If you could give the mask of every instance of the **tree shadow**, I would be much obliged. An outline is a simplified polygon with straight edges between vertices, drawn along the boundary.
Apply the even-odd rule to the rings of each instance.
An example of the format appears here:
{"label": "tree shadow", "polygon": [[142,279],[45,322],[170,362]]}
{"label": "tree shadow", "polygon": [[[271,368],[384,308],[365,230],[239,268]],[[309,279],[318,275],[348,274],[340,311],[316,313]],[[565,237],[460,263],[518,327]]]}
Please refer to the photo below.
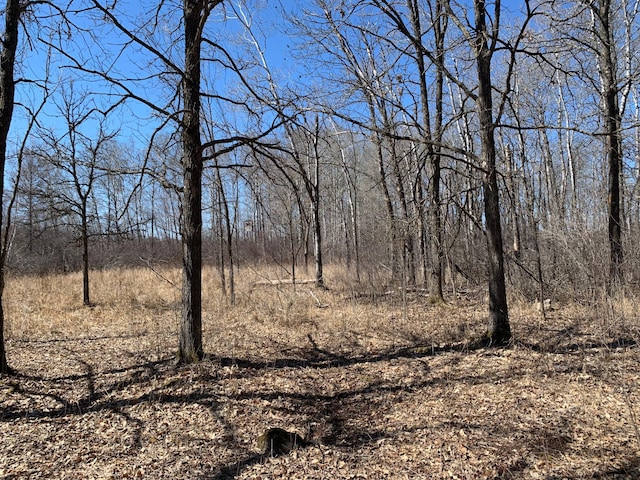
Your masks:
{"label": "tree shadow", "polygon": [[[516,379],[530,373],[525,367],[504,372],[487,371],[454,376],[449,375],[418,377],[414,382],[401,382],[396,379],[371,379],[365,386],[329,393],[321,390],[315,393],[293,392],[280,389],[223,394],[216,392],[214,385],[230,379],[248,380],[274,370],[327,370],[331,368],[393,362],[402,359],[417,360],[450,353],[467,353],[487,347],[463,342],[441,345],[414,344],[355,355],[335,352],[323,348],[309,335],[309,344],[295,352],[296,356],[285,356],[272,360],[255,360],[208,355],[203,366],[238,366],[223,379],[215,375],[215,369],[174,365],[171,357],[158,360],[142,360],[127,366],[98,371],[80,352],[63,347],[81,367],[84,372],[51,378],[34,375],[17,374],[26,386],[20,386],[20,394],[48,399],[55,405],[51,408],[31,409],[4,404],[0,410],[0,422],[28,418],[33,420],[58,418],[107,410],[119,415],[134,427],[133,448],[141,449],[143,422],[127,413],[127,408],[148,402],[167,404],[197,403],[214,413],[220,419],[219,411],[225,402],[263,400],[270,408],[288,415],[301,415],[324,428],[314,440],[326,446],[355,449],[395,435],[381,429],[355,428],[349,420],[356,417],[374,416],[383,409],[382,403],[409,393],[440,385],[492,383]],[[227,459],[227,465],[203,477],[216,480],[237,478],[243,471],[262,461],[263,455],[249,453],[239,458]],[[523,441],[539,442],[552,452],[561,452],[569,441],[564,434],[553,431],[540,433],[531,431],[523,434]],[[75,402],[55,391],[62,391],[66,381],[83,384],[84,395]],[[578,350],[603,348],[602,344],[566,342],[557,353],[572,353]],[[170,378],[181,371],[191,371],[193,384],[203,385],[201,390],[178,393],[186,380],[180,376]],[[637,348],[637,342],[629,338],[621,338],[604,345],[609,348]],[[122,391],[135,386],[147,387],[145,393],[129,398],[120,395]],[[515,341],[509,348],[526,348],[536,351],[543,351],[539,345]],[[223,417],[221,421],[227,438],[232,439],[235,428]],[[638,461],[633,460],[625,467],[625,471],[639,473]],[[507,467],[511,472],[526,468],[526,463],[517,462]],[[152,380],[163,377],[168,380],[153,388]],[[571,340],[571,330],[556,333]],[[605,470],[599,478],[617,478],[608,476],[611,472]],[[429,428],[425,425],[414,429]],[[502,434],[510,433],[505,429]]]}
{"label": "tree shadow", "polygon": [[139,332],[141,333],[129,334],[107,335],[80,337],[64,338],[36,339],[15,339],[11,341],[14,343],[27,345],[34,344],[48,345],[70,343],[76,343],[79,341],[90,341],[113,340],[121,340],[141,338],[151,335],[147,332]]}
{"label": "tree shadow", "polygon": [[[357,450],[367,445],[374,445],[381,439],[392,438],[395,434],[383,429],[354,428],[350,419],[359,416],[376,415],[381,409],[376,399],[430,388],[438,385],[457,384],[477,385],[483,383],[492,384],[516,380],[532,374],[526,365],[503,372],[487,371],[482,374],[472,374],[453,376],[445,375],[411,383],[373,381],[363,388],[338,392],[334,394],[324,393],[311,394],[281,391],[249,392],[233,397],[238,401],[258,398],[269,403],[285,399],[288,406],[274,406],[286,415],[303,415],[311,421],[326,426],[326,432],[315,439],[324,446]],[[327,369],[335,367],[390,362],[397,360],[426,358],[454,352],[463,354],[489,348],[485,343],[461,342],[437,346],[415,345],[383,350],[372,354],[348,355],[332,352],[322,348],[309,336],[310,345],[306,350],[297,352],[302,358],[283,358],[267,362],[220,358],[214,359],[224,365],[233,363],[246,373],[277,369]],[[572,419],[562,418],[559,424],[551,428],[522,428],[517,435],[519,446],[534,455],[562,456],[571,443]],[[631,338],[622,337],[606,342],[566,342],[551,353],[571,355],[579,351],[622,348],[633,349],[638,347],[638,342]],[[494,478],[512,478],[531,465],[526,458],[515,458],[504,464],[496,465]],[[638,460],[631,460],[628,464],[618,469],[609,469],[598,474],[593,478],[640,478]],[[255,457],[249,457],[243,461],[233,463],[215,478],[234,478],[244,469],[256,463]],[[491,347],[491,351],[522,348],[543,353],[548,352],[541,345],[515,340],[506,347]],[[498,425],[487,430],[487,425],[475,426],[498,438],[507,438],[513,434],[513,425]],[[570,340],[573,333],[569,328],[557,333]],[[402,432],[433,428],[425,423],[424,427],[415,427]],[[466,424],[460,424],[456,429],[474,427]]]}
{"label": "tree shadow", "polygon": [[[70,415],[79,415],[89,412],[96,412],[104,409],[115,410],[122,406],[128,406],[153,399],[153,391],[134,400],[107,399],[112,395],[131,385],[146,383],[154,375],[160,375],[160,367],[170,365],[171,359],[144,362],[126,367],[112,369],[96,373],[92,365],[80,358],[75,358],[85,369],[86,373],[49,378],[36,375],[29,375],[18,372],[14,378],[25,381],[18,387],[21,394],[34,397],[49,398],[59,405],[57,408],[33,410],[16,409],[10,406],[3,406],[0,412],[0,421],[27,418],[33,419],[58,418]],[[84,397],[75,401],[71,401],[61,395],[42,390],[38,390],[24,386],[25,383],[48,385],[60,385],[66,382],[84,382],[86,386],[86,393]],[[103,376],[126,374],[126,381],[120,380],[99,391],[96,390],[96,376]]]}
{"label": "tree shadow", "polygon": [[613,351],[620,349],[631,349],[638,348],[640,344],[639,340],[629,337],[622,336],[606,341],[587,341],[579,342],[574,339],[578,336],[586,336],[586,335],[574,333],[571,328],[559,330],[550,330],[557,333],[556,335],[551,335],[539,342],[532,342],[518,339],[514,340],[513,344],[540,353],[566,354],[570,354],[578,352],[585,352],[600,349],[605,349]]}
{"label": "tree shadow", "polygon": [[219,471],[211,476],[205,475],[202,480],[231,480],[237,478],[242,472],[244,470],[254,465],[262,462],[264,457],[260,454],[254,454],[231,464],[223,468]]}
{"label": "tree shadow", "polygon": [[237,357],[229,357],[210,355],[204,356],[208,361],[217,362],[222,366],[231,366],[238,367],[239,371],[238,375],[242,375],[242,371],[249,372],[257,370],[267,370],[291,368],[298,369],[310,368],[315,369],[325,369],[377,363],[403,359],[432,357],[451,352],[467,353],[488,348],[508,348],[508,346],[496,346],[486,342],[468,341],[436,345],[426,345],[417,339],[413,344],[380,350],[376,353],[368,353],[352,355],[343,353],[336,353],[319,347],[311,335],[308,335],[310,347],[298,349],[296,358],[290,357],[283,357],[267,360],[250,360]]}

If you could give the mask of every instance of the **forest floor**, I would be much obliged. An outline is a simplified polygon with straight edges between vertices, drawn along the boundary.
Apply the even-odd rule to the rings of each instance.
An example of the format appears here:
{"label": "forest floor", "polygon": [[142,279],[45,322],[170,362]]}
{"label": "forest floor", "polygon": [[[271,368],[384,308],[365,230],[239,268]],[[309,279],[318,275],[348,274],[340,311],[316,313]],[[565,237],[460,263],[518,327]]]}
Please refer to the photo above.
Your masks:
{"label": "forest floor", "polygon": [[[554,303],[545,321],[532,305],[513,298],[510,311],[514,342],[509,348],[465,350],[464,341],[483,331],[487,310],[481,294],[461,293],[440,305],[430,305],[422,293],[360,295],[328,276],[329,291],[320,291],[308,286],[251,284],[270,275],[247,272],[239,283],[235,307],[224,304],[215,272],[207,270],[203,325],[206,359],[197,365],[177,367],[173,361],[177,343],[179,271],[159,273],[141,269],[92,273],[93,307],[82,307],[79,275],[9,278],[6,296],[8,360],[18,376],[0,378],[0,478],[113,479],[134,478],[163,479],[347,479],[640,478],[640,302],[627,299],[586,305]],[[257,439],[268,427],[281,427],[304,436],[315,444],[278,457],[264,457],[258,449]]]}

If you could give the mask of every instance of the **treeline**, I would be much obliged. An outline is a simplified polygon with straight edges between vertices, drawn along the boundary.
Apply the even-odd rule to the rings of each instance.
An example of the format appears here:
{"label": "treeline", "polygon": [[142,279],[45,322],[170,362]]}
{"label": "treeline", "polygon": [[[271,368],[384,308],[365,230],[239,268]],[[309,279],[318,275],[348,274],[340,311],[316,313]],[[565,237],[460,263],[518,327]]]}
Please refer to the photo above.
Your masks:
{"label": "treeline", "polygon": [[[394,148],[399,161],[395,166],[384,156],[384,178],[376,161],[375,146],[368,137],[351,131],[325,132],[319,163],[319,214],[324,262],[346,265],[354,282],[361,281],[365,287],[384,288],[378,281],[424,287],[429,278],[431,260],[428,242],[430,231],[425,198],[418,197],[417,181],[429,182],[417,172],[420,168],[410,141],[396,140]],[[532,300],[539,296],[538,260],[549,297],[583,297],[606,285],[608,279],[606,187],[605,176],[590,169],[602,169],[601,160],[588,141],[583,148],[576,144],[571,153],[583,159],[585,165],[576,171],[576,182],[586,185],[584,194],[565,201],[565,209],[559,206],[571,183],[558,165],[543,162],[542,151],[530,150],[533,160],[528,164],[513,165],[513,155],[507,146],[498,156],[501,170],[502,213],[509,286]],[[305,190],[304,173],[296,175],[284,158],[278,158],[278,168],[265,158],[253,158],[244,166],[220,170],[206,169],[203,193],[203,228],[204,262],[228,267],[231,254],[235,265],[262,263],[280,264],[286,272],[313,276],[315,263],[312,204]],[[90,267],[98,269],[158,263],[180,266],[179,196],[150,176],[135,188],[140,176],[120,169],[104,170],[88,198],[87,218]],[[70,272],[82,270],[82,218],[73,207],[79,202],[64,202],[72,187],[58,188],[65,182],[45,168],[30,168],[23,176],[13,215],[12,243],[8,260],[9,270],[18,273]],[[443,162],[442,198],[444,286],[447,292],[470,285],[482,285],[487,281],[481,186],[472,169],[463,175],[455,158]],[[627,200],[627,281],[637,283],[638,252],[632,237],[638,230],[637,197]],[[558,139],[544,147],[562,153]],[[624,188],[631,191],[637,178],[627,177]],[[385,188],[394,212],[392,217],[386,207]]]}

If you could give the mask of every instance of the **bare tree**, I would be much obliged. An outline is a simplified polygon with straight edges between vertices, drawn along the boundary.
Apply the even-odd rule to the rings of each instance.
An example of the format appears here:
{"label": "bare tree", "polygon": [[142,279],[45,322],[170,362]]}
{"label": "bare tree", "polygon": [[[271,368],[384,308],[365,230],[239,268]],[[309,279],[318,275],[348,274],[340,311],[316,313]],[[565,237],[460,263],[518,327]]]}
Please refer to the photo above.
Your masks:
{"label": "bare tree", "polygon": [[[415,2],[407,2],[407,13],[403,14],[398,7],[399,3],[382,0],[372,0],[372,4],[389,18],[396,30],[408,40],[414,52],[414,58],[421,77],[417,80],[420,91],[421,122],[417,124],[430,159],[433,178],[431,198],[433,226],[438,231],[437,210],[439,206],[439,161],[444,147],[453,155],[462,155],[471,158],[470,164],[482,174],[484,208],[483,217],[487,244],[489,279],[489,324],[487,339],[493,344],[506,344],[511,336],[508,318],[497,166],[496,161],[495,129],[500,120],[511,91],[511,78],[519,42],[522,38],[532,14],[527,2],[524,21],[516,35],[513,46],[500,39],[501,4],[497,0],[489,10],[483,0],[474,1],[474,18],[469,20],[464,9],[457,4],[455,12],[450,2],[436,2],[431,24],[436,26],[435,49],[428,49],[423,41],[419,10]],[[325,5],[323,9],[326,21],[332,28],[347,64],[360,83],[371,108],[380,108],[381,126],[372,130],[389,140],[392,160],[398,157],[393,153],[396,140],[407,136],[403,131],[393,128],[389,110],[383,108],[386,100],[395,107],[402,103],[393,93],[393,80],[379,73],[372,55],[373,49],[365,40],[370,28],[367,22],[360,30],[360,39],[368,56],[368,62],[364,63],[356,59],[353,47],[339,29],[330,9]],[[454,84],[464,96],[474,101],[480,137],[480,155],[476,157],[466,148],[460,148],[451,143],[443,144],[443,111],[436,108],[435,133],[431,129],[425,79],[425,66],[427,62],[437,66],[436,103],[442,108],[444,78]],[[475,82],[467,76],[459,76],[445,60],[445,33],[449,21],[454,23],[472,54],[476,75]],[[506,50],[507,67],[499,104],[494,109],[493,100],[494,88],[492,81],[493,57],[498,48]],[[391,37],[388,49],[397,49],[397,55],[404,55],[403,44]],[[405,196],[399,187],[397,194],[405,218],[408,210],[403,202]],[[441,263],[442,246],[433,249],[436,258],[431,262]],[[437,296],[439,283],[436,270],[434,276]],[[390,36],[376,35],[386,41]],[[433,246],[439,243],[436,235]],[[384,72],[392,71],[388,66]],[[406,109],[407,117],[412,113]],[[366,78],[371,74],[372,80]]]}
{"label": "bare tree", "polygon": [[492,57],[495,50],[499,28],[500,8],[500,0],[496,0],[494,5],[492,30],[487,25],[487,9],[484,0],[474,0],[474,11],[475,19],[474,34],[471,38],[477,65],[478,91],[476,102],[480,127],[481,149],[481,157],[483,176],[484,207],[489,263],[489,328],[487,335],[491,342],[498,345],[507,343],[510,339],[511,335],[508,313],[504,267],[502,233],[500,217],[499,192],[497,178],[495,141],[494,132],[495,128],[493,114],[491,70],[492,66]]}
{"label": "bare tree", "polygon": [[104,124],[104,117],[97,119],[98,129],[94,139],[90,138],[95,134],[82,131],[86,124],[95,120],[96,109],[90,106],[86,92],[75,92],[74,83],[70,82],[68,87],[62,93],[58,106],[59,114],[66,124],[62,133],[52,128],[41,133],[45,146],[39,154],[54,170],[52,175],[46,180],[49,186],[40,196],[52,197],[54,214],[74,217],[78,219],[79,234],[78,238],[82,254],[82,282],[83,302],[85,306],[91,306],[89,274],[90,269],[89,252],[89,242],[92,235],[89,223],[97,218],[92,213],[92,200],[95,194],[94,188],[97,180],[107,175],[102,165],[105,146],[114,138],[117,132],[106,132]]}
{"label": "bare tree", "polygon": [[[275,170],[280,178],[285,180],[294,195],[300,216],[299,223],[304,226],[309,223],[310,228],[303,228],[302,245],[306,252],[308,242],[307,235],[312,233],[314,268],[315,272],[314,277],[316,286],[324,288],[323,267],[323,258],[320,191],[321,185],[321,165],[324,152],[324,134],[321,130],[319,117],[316,115],[312,124],[306,121],[297,122],[297,126],[293,124],[288,124],[285,129],[285,138],[279,155],[270,154],[259,156],[257,160],[263,171]],[[292,242],[292,255],[295,257],[295,246]],[[305,268],[307,260],[305,253]],[[295,264],[295,258],[291,259]]]}
{"label": "bare tree", "polygon": [[204,38],[204,27],[211,12],[222,0],[209,1],[205,0],[184,0],[183,9],[184,33],[184,68],[181,85],[184,108],[181,122],[181,133],[183,180],[182,211],[182,246],[183,262],[182,307],[178,361],[188,363],[192,363],[202,359],[204,355],[202,341],[202,196],[203,152],[200,128],[201,103],[200,99],[201,75],[201,49]]}
{"label": "bare tree", "polygon": [[[135,92],[130,81],[124,77],[117,78],[102,66],[90,73],[100,76],[123,91],[123,98],[134,99],[164,117],[166,122],[177,119],[181,156],[182,183],[179,187],[181,211],[182,273],[182,304],[177,361],[187,363],[195,362],[203,358],[202,329],[202,177],[205,160],[224,154],[251,139],[246,137],[234,135],[227,139],[212,138],[203,143],[201,136],[201,105],[203,95],[223,103],[230,100],[219,94],[202,94],[201,75],[203,60],[202,50],[205,45],[215,61],[215,51],[222,57],[221,62],[242,78],[241,66],[236,63],[227,50],[206,35],[206,24],[213,10],[220,4],[222,0],[184,0],[182,6],[183,50],[179,61],[172,60],[175,44],[166,45],[161,39],[152,40],[142,26],[127,26],[121,23],[113,8],[94,0],[93,4],[110,23],[129,40],[123,44],[123,50],[133,44],[160,65],[161,70],[156,79],[163,80],[172,76],[179,78],[179,87],[172,86],[174,92],[167,106],[158,105],[151,99]],[[148,84],[149,78],[142,78],[133,83]],[[182,104],[179,108],[170,105],[177,101]],[[86,67],[76,62],[76,66],[86,71]],[[164,31],[154,24],[158,34]],[[160,14],[159,10],[155,18],[157,22]],[[206,150],[214,153],[205,155]]]}
{"label": "bare tree", "polygon": [[[429,179],[427,187],[429,192],[428,219],[429,227],[429,253],[431,264],[428,275],[429,294],[432,302],[443,301],[442,272],[444,258],[443,227],[441,199],[441,152],[444,129],[443,125],[444,75],[446,36],[448,25],[448,17],[445,11],[446,0],[428,1],[425,6],[417,0],[406,0],[406,13],[401,11],[401,5],[387,0],[375,0],[371,2],[387,15],[395,26],[407,39],[414,51],[412,55],[416,65],[418,74],[419,105],[420,117],[415,119],[413,125],[418,133],[418,141],[425,146],[429,166]],[[435,115],[431,115],[431,96],[428,83],[428,66],[430,62],[435,66],[435,91],[433,95],[435,106]],[[422,172],[426,169],[424,161],[419,161],[417,170],[418,181],[413,189],[417,189],[418,204],[422,205]],[[426,41],[426,31],[433,31],[433,51],[429,50]],[[426,17],[430,27],[423,28],[423,10],[431,13]]]}
{"label": "bare tree", "polygon": [[[271,165],[278,170],[293,188],[296,194],[303,193],[305,201],[309,202],[311,214],[311,233],[313,233],[313,250],[315,269],[315,285],[324,288],[322,232],[320,215],[321,209],[320,200],[321,178],[321,144],[324,139],[324,132],[317,113],[313,121],[309,121],[305,112],[311,109],[308,100],[295,92],[293,100],[280,90],[272,73],[263,49],[254,30],[250,17],[241,4],[233,7],[249,41],[266,80],[264,93],[254,95],[258,101],[271,106],[284,130],[276,156],[263,150],[262,160],[270,159]],[[302,184],[301,193],[298,187],[298,181]],[[305,255],[305,268],[308,256]],[[283,161],[283,154],[287,160]]]}
{"label": "bare tree", "polygon": [[[359,217],[358,172],[356,165],[358,162],[356,134],[352,131],[337,132],[337,127],[334,123],[334,130],[333,134],[337,137],[337,147],[339,151],[340,163],[347,191],[346,199],[348,206],[348,212],[349,214],[348,221],[345,216],[345,235],[347,239],[347,268],[351,269],[351,257],[349,249],[349,229],[353,251],[353,258],[355,265],[355,274],[356,280],[359,284],[361,280],[361,266]],[[343,136],[347,136],[346,141],[341,140]],[[351,150],[348,156],[347,149]],[[351,158],[350,162],[347,157]]]}
{"label": "bare tree", "polygon": [[623,274],[622,270],[623,258],[621,211],[621,192],[620,181],[622,165],[622,125],[617,72],[617,47],[614,35],[613,15],[615,6],[611,0],[600,0],[589,3],[593,18],[600,79],[602,103],[602,114],[604,118],[604,132],[606,140],[605,146],[608,169],[608,198],[607,202],[608,212],[608,234],[610,253],[610,263],[609,282],[610,286],[619,284],[622,280]]}
{"label": "bare tree", "polygon": [[[17,151],[17,163],[14,167],[13,173],[14,177],[13,190],[6,197],[5,176],[7,161],[9,157],[8,138],[13,119],[15,103],[17,81],[15,77],[16,58],[19,42],[20,27],[26,25],[22,21],[26,13],[34,14],[34,6],[42,2],[7,0],[4,9],[0,10],[5,23],[0,50],[0,236],[0,375],[16,373],[8,364],[5,349],[4,325],[5,320],[3,302],[6,269],[13,229],[12,222],[12,212],[18,197],[23,158],[26,150],[26,143],[40,113],[49,99],[48,80],[49,55],[44,63],[44,79],[32,83],[42,90],[42,99],[38,107],[23,106],[29,119],[24,127],[22,142]],[[53,6],[51,18],[55,18],[60,11]]]}
{"label": "bare tree", "polygon": [[[428,144],[428,149],[431,168],[429,219],[431,224],[430,247],[431,264],[429,288],[431,298],[440,302],[443,298],[443,267],[445,251],[444,246],[442,210],[441,199],[441,152],[444,130],[443,120],[444,100],[444,73],[443,69],[445,52],[445,41],[448,25],[448,19],[445,13],[444,4],[446,0],[437,0],[431,20],[434,29],[436,65],[436,82],[435,101],[436,101],[434,144]],[[429,116],[427,108],[423,105],[424,116],[423,123],[428,126]],[[416,32],[421,32],[420,25],[415,25]],[[421,51],[417,51],[418,58],[424,57]],[[427,136],[431,136],[431,129],[427,129]],[[428,102],[428,98],[422,102]],[[416,11],[415,6],[412,11]]]}
{"label": "bare tree", "polygon": [[[4,28],[2,46],[0,53],[0,225],[4,225],[3,218],[5,208],[4,199],[4,175],[7,156],[7,139],[13,115],[15,84],[14,69],[18,44],[18,34],[20,18],[23,6],[19,0],[7,0],[4,11]],[[12,374],[13,370],[8,365],[5,351],[4,328],[4,311],[2,302],[5,278],[5,268],[7,243],[3,240],[0,258],[0,374]]]}
{"label": "bare tree", "polygon": [[[220,239],[219,264],[222,286],[225,297],[227,296],[227,277],[225,274],[225,256],[229,263],[228,288],[228,298],[231,305],[235,305],[235,274],[236,262],[234,257],[233,244],[233,235],[234,231],[232,223],[232,209],[229,205],[229,197],[226,186],[230,183],[225,180],[222,175],[222,169],[219,163],[220,158],[214,158],[214,177],[212,183],[212,187],[214,190],[212,197],[212,210],[217,218],[217,222],[212,222],[212,228],[215,224],[219,232]],[[237,218],[238,213],[236,208],[235,215]]]}
{"label": "bare tree", "polygon": [[[602,143],[602,158],[598,162],[590,151],[582,162],[582,169],[589,167],[606,176],[606,184],[601,186],[606,195],[606,217],[609,251],[607,285],[610,292],[624,280],[624,251],[623,247],[624,197],[623,146],[625,142],[624,116],[629,95],[638,76],[638,66],[633,52],[637,43],[637,20],[640,6],[637,1],[598,0],[589,2],[584,1],[556,0],[551,2],[549,11],[550,25],[555,33],[554,41],[565,46],[565,50],[556,62],[557,77],[580,93],[560,89],[561,108],[565,122],[567,144],[566,148],[573,196],[578,192],[580,172],[576,162],[581,159],[576,153],[574,138],[583,138],[585,142]],[[576,110],[569,102],[578,95],[599,99],[586,105],[593,106],[584,114],[568,122],[569,116]],[[580,204],[580,197],[574,197],[571,201]],[[581,216],[586,217],[583,204]]]}
{"label": "bare tree", "polygon": [[[317,61],[329,56],[335,59],[340,70],[327,69],[326,84],[340,85],[340,96],[332,92],[319,108],[369,134],[373,143],[378,177],[377,185],[383,195],[386,220],[386,244],[391,264],[392,281],[415,280],[415,257],[414,244],[410,227],[413,223],[410,212],[412,190],[406,183],[407,175],[401,135],[397,132],[399,108],[396,89],[400,88],[402,75],[397,76],[393,68],[398,52],[385,53],[385,45],[378,41],[385,36],[379,31],[370,31],[368,27],[375,28],[364,19],[364,25],[358,25],[359,9],[367,6],[358,2],[337,4],[327,0],[317,0],[316,4],[317,12],[309,11],[304,19],[293,19],[298,30],[307,38],[314,51],[318,50]],[[362,109],[355,110],[349,107],[356,101],[362,104]],[[315,71],[325,71],[316,66]]]}

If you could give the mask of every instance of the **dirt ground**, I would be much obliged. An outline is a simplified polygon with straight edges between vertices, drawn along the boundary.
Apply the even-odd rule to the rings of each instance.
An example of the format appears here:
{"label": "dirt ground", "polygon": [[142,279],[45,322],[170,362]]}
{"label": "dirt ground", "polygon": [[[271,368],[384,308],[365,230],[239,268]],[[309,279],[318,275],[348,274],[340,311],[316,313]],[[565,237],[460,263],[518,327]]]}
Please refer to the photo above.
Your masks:
{"label": "dirt ground", "polygon": [[[12,378],[0,378],[0,479],[113,479],[132,478],[165,479],[517,479],[640,478],[640,375],[638,302],[627,299],[593,305],[555,304],[545,320],[532,305],[513,300],[510,315],[515,342],[509,348],[468,350],[463,343],[485,328],[486,307],[481,296],[462,291],[442,305],[431,305],[420,291],[402,295],[393,291],[364,295],[338,286],[322,292],[307,285],[261,285],[250,275],[238,286],[236,306],[225,304],[213,271],[205,280],[204,332],[206,359],[197,365],[176,367],[174,361],[177,339],[179,272],[160,275],[143,270],[114,273],[96,273],[92,279],[95,306],[79,305],[78,276],[11,279],[7,286],[7,348],[10,365],[20,373]],[[313,444],[278,457],[263,456],[256,439],[269,427],[280,427],[303,436]]]}

